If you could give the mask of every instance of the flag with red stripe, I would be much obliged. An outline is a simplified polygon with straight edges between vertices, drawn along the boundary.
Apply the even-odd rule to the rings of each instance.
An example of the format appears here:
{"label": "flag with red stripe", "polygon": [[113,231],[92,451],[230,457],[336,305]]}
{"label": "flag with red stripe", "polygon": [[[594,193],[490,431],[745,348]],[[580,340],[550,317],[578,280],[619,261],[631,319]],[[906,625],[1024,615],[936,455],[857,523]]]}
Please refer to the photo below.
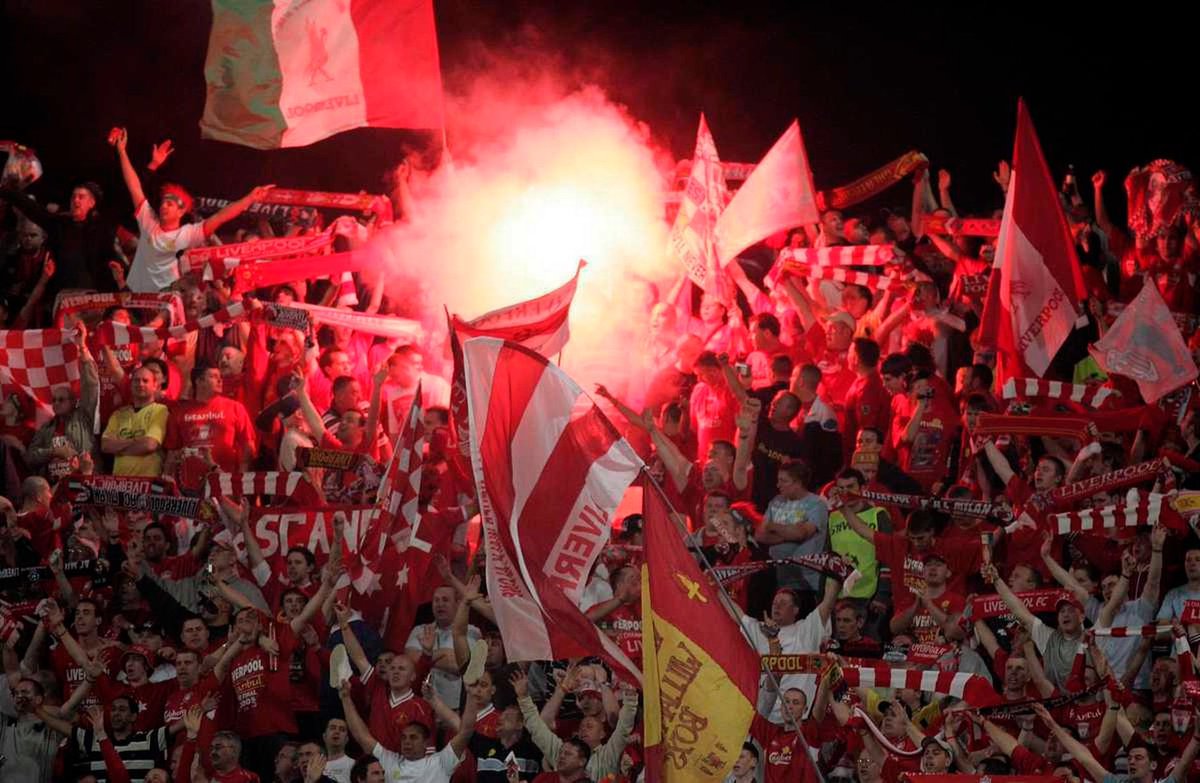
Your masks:
{"label": "flag with red stripe", "polygon": [[543,356],[525,346],[490,338],[475,338],[463,344],[470,423],[470,443],[486,549],[488,589],[509,661],[544,660],[600,655],[640,680],[638,668],[577,607],[593,564],[609,539],[612,514],[643,463],[581,387]]}
{"label": "flag with red stripe", "polygon": [[991,276],[978,337],[979,344],[996,348],[1002,382],[1011,377],[1044,376],[1052,360],[1078,321],[1078,304],[1086,297],[1082,274],[1059,197],[1026,106],[1020,100],[1011,176],[995,254],[994,269],[999,271]]}
{"label": "flag with red stripe", "polygon": [[456,316],[452,317],[452,328],[460,341],[480,337],[490,337],[520,344],[548,357],[560,353],[569,338],[569,312],[577,287],[580,272],[587,263],[580,259],[575,275],[564,285],[544,295],[492,311],[470,321],[464,321]]}

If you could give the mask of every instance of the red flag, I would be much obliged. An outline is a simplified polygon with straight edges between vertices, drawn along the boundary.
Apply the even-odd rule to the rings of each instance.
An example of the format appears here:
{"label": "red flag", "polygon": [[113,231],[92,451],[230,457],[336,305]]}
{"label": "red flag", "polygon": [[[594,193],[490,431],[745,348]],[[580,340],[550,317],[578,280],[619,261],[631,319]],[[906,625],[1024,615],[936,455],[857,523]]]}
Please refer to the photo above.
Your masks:
{"label": "red flag", "polygon": [[471,423],[471,449],[486,549],[488,590],[510,661],[545,660],[601,655],[640,681],[639,669],[577,607],[593,565],[609,538],[612,514],[628,486],[642,467],[641,460],[589,397],[569,377],[540,354],[519,344],[479,337],[463,344]]}
{"label": "red flag", "polygon": [[1043,376],[1078,319],[1077,303],[1086,297],[1083,279],[1058,194],[1024,102],[1019,102],[1012,171],[995,257],[978,338],[980,345],[997,348],[1000,383],[1011,377]]}
{"label": "red flag", "polygon": [[414,624],[417,608],[430,601],[436,588],[442,585],[433,564],[436,554],[448,556],[457,524],[461,519],[461,511],[455,508],[439,512],[431,507],[420,517],[415,525],[394,534],[392,544],[386,547],[380,568],[382,593],[378,595],[386,602],[383,641],[386,650],[402,651]]}
{"label": "red flag", "polygon": [[1138,295],[1124,310],[1100,340],[1088,349],[1097,362],[1107,373],[1123,375],[1136,381],[1144,401],[1152,404],[1173,391],[1189,384],[1200,374],[1173,316],[1154,283],[1150,281],[1143,285]]}
{"label": "red flag", "polygon": [[820,222],[812,176],[798,120],[794,121],[754,170],[721,214],[715,226],[717,252],[721,265],[727,264],[747,247],[785,229]]}
{"label": "red flag", "polygon": [[421,483],[425,437],[421,406],[421,387],[419,383],[417,389],[391,458],[377,491],[375,504],[377,511],[362,538],[358,560],[351,561],[350,574],[354,587],[360,593],[369,595],[382,588],[383,559],[386,549],[398,531],[414,529],[419,521],[418,500]]}
{"label": "red flag", "polygon": [[462,340],[478,337],[489,337],[517,343],[549,357],[559,353],[569,339],[569,311],[576,290],[580,272],[587,263],[580,259],[575,275],[566,284],[542,296],[492,311],[471,321],[463,321],[457,317],[452,317],[452,330]]}

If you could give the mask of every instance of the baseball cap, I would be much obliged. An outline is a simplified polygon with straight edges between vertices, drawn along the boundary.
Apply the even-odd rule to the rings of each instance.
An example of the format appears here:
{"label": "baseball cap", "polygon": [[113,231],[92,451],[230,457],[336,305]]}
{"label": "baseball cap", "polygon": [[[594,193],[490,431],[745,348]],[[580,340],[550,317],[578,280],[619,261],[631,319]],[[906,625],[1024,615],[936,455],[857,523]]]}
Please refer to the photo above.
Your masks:
{"label": "baseball cap", "polygon": [[147,666],[149,667],[155,659],[155,654],[150,648],[143,645],[131,645],[123,654],[121,660],[123,666],[125,661],[128,657],[136,655],[144,658]]}
{"label": "baseball cap", "polygon": [[951,747],[947,741],[939,735],[935,735],[933,736],[926,736],[921,743],[921,749],[925,750],[929,744],[935,744],[948,755],[953,756],[953,752]]}
{"label": "baseball cap", "polygon": [[923,561],[928,562],[932,560],[936,560],[948,565],[949,561],[947,555],[942,549],[935,547],[924,554]]}
{"label": "baseball cap", "polygon": [[1070,605],[1082,613],[1084,608],[1080,601],[1073,595],[1067,593],[1062,596],[1056,601],[1055,606],[1056,611],[1064,604]]}
{"label": "baseball cap", "polygon": [[852,331],[856,328],[856,322],[853,316],[845,310],[838,310],[831,313],[825,317],[826,324],[840,323]]}

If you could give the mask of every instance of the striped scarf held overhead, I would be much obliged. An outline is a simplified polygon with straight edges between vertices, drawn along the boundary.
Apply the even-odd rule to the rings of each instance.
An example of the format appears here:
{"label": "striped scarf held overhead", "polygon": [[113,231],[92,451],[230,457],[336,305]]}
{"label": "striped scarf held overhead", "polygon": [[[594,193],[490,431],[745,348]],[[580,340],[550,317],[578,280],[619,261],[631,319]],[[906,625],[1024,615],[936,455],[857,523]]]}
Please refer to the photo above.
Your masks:
{"label": "striped scarf held overhead", "polygon": [[1097,636],[1103,636],[1115,638],[1150,637],[1155,637],[1172,633],[1173,625],[1168,624],[1164,625],[1122,626],[1105,628],[1096,626],[1091,631]]}
{"label": "striped scarf held overhead", "polygon": [[1009,378],[1002,388],[1001,397],[1006,400],[1022,398],[1047,398],[1073,402],[1098,408],[1112,395],[1120,395],[1113,389],[1096,385],[1071,384],[1037,378]]}
{"label": "striped scarf held overhead", "polygon": [[1185,533],[1185,526],[1182,518],[1170,505],[1166,495],[1130,488],[1123,501],[1107,506],[1053,514],[1049,520],[1051,528],[1060,535],[1077,532],[1143,527],[1161,524],[1173,530]]}
{"label": "striped scarf held overhead", "polygon": [[828,280],[861,286],[876,290],[884,290],[895,287],[902,287],[903,283],[900,278],[852,270],[839,267],[785,265],[784,271],[811,279]]}
{"label": "striped scarf held overhead", "polygon": [[981,413],[972,435],[992,435],[1039,436],[1074,438],[1086,443],[1092,439],[1087,430],[1089,420],[1082,418],[1055,416],[1011,415]]}
{"label": "striped scarf held overhead", "polygon": [[780,252],[779,259],[785,266],[791,265],[805,268],[815,266],[837,267],[842,266],[882,266],[893,262],[897,257],[894,245],[853,245],[816,248],[786,248]]}
{"label": "striped scarf held overhead", "polygon": [[982,707],[997,703],[1000,699],[987,679],[979,675],[960,672],[894,668],[884,665],[870,666],[842,666],[840,670],[845,683],[851,687],[906,689],[916,690],[924,693],[948,695],[966,702],[973,707]]}
{"label": "striped scarf held overhead", "polygon": [[97,328],[95,334],[100,345],[121,346],[173,339],[185,339],[190,333],[219,324],[232,324],[246,317],[246,305],[241,301],[232,303],[215,312],[176,326],[148,327],[136,327],[111,321],[102,322]]}
{"label": "striped scarf held overhead", "polygon": [[215,471],[208,475],[205,485],[205,496],[216,498],[223,497],[234,500],[256,495],[264,495],[290,498],[295,503],[302,506],[316,506],[322,504],[322,499],[306,473],[295,471],[291,472],[269,471],[234,473]]}

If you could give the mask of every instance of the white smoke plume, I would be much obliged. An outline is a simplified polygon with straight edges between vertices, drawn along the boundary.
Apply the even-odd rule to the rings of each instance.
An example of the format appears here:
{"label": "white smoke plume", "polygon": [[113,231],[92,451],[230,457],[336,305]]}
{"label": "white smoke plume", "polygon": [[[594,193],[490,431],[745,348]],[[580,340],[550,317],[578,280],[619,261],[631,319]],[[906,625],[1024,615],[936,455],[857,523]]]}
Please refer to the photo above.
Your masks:
{"label": "white smoke plume", "polygon": [[677,272],[665,255],[667,232],[662,199],[673,161],[653,143],[649,130],[596,86],[566,87],[552,76],[528,76],[531,68],[493,69],[470,80],[458,96],[447,95],[453,165],[415,182],[413,220],[385,233],[387,265],[394,284],[387,289],[391,299],[413,300],[412,275],[421,280],[420,297],[428,328],[444,332],[441,306],[467,319],[556,288],[571,277],[579,259],[587,260],[571,315],[571,339],[564,352],[563,366],[584,385],[596,380],[623,389],[634,366],[632,344],[647,319],[652,281],[663,297]]}

